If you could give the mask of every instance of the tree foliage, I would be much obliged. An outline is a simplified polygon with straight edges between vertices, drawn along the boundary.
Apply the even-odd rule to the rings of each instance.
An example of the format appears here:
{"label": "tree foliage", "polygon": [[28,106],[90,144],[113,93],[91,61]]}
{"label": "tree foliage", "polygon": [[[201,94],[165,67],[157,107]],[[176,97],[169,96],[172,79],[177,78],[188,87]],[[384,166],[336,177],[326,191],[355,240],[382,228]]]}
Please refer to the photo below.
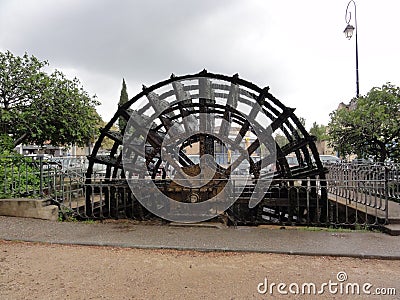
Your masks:
{"label": "tree foliage", "polygon": [[288,144],[289,141],[288,141],[287,137],[282,134],[278,133],[275,137],[275,141],[276,143],[279,147],[283,147],[284,145]]}
{"label": "tree foliage", "polygon": [[361,157],[373,156],[377,160],[383,162],[388,158],[395,161],[400,161],[400,88],[388,83],[379,88],[372,88],[367,95],[356,99],[356,106],[352,109],[340,109],[331,113],[331,120],[329,126],[329,134],[331,138],[331,143],[340,154],[343,155],[354,153]]}
{"label": "tree foliage", "polygon": [[0,147],[0,199],[22,197],[20,196],[29,197],[39,193],[40,185],[40,172],[38,167],[30,157],[24,157],[14,152]]}
{"label": "tree foliage", "polygon": [[92,128],[98,121],[98,115],[95,110],[95,106],[99,104],[94,97],[90,97],[82,87],[78,79],[68,80],[63,73],[57,70],[50,74],[45,73],[42,69],[48,65],[47,61],[41,61],[36,58],[25,53],[22,57],[14,56],[10,51],[4,53],[0,52],[0,135],[12,137],[14,147],[22,143],[34,143],[41,145],[48,142],[54,145],[65,145],[73,143],[79,145],[85,145],[92,134]]}
{"label": "tree foliage", "polygon": [[328,139],[327,130],[327,126],[323,125],[318,125],[315,121],[309,131],[309,134],[316,137],[317,139],[317,141],[324,141]]}
{"label": "tree foliage", "polygon": [[[109,137],[105,136],[102,141],[101,145],[101,149],[106,150],[111,150],[114,145],[114,140],[110,139]],[[105,121],[101,120],[98,125],[98,129],[99,133],[107,124]],[[118,127],[114,125],[112,125],[110,129],[110,131],[113,131],[118,132]]]}
{"label": "tree foliage", "polygon": [[[121,106],[129,101],[127,90],[127,87],[124,79],[123,78],[122,86],[119,103],[118,105]],[[127,124],[126,120],[124,118],[120,117],[118,121],[118,125],[121,132],[123,131]]]}

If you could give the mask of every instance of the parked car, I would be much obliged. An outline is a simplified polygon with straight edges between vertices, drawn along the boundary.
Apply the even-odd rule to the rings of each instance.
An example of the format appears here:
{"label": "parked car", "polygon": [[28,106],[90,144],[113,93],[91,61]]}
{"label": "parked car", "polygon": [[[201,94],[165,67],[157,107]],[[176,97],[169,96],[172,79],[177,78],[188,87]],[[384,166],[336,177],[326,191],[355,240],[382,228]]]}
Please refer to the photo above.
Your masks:
{"label": "parked car", "polygon": [[332,155],[321,155],[319,156],[322,164],[329,163],[336,163],[341,161],[339,157]]}
{"label": "parked car", "polygon": [[286,156],[286,159],[288,163],[289,167],[291,167],[298,166],[299,164],[296,156]]}
{"label": "parked car", "polygon": [[76,174],[80,174],[81,176],[85,172],[87,167],[87,163],[86,159],[82,156],[76,157],[66,156],[64,157],[54,157],[50,158],[44,162],[44,168],[50,168],[59,171],[63,173]]}
{"label": "parked car", "polygon": [[[268,173],[272,173],[277,171],[276,163],[271,163],[273,164],[270,164],[265,168],[261,170],[260,174],[263,176],[267,175]],[[291,155],[287,155],[289,156],[286,156],[286,160],[290,168],[294,167],[299,166],[299,164],[296,156]]]}
{"label": "parked car", "polygon": [[355,159],[354,159],[350,162],[354,165],[358,165],[369,164],[373,163],[373,160],[362,158],[357,158]]}

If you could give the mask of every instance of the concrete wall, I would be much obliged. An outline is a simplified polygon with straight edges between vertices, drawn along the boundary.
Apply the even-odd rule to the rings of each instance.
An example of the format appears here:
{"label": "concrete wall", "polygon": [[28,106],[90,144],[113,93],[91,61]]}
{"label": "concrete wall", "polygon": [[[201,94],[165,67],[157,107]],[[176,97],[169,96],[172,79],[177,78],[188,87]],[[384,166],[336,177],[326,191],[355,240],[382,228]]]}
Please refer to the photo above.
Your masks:
{"label": "concrete wall", "polygon": [[50,220],[54,221],[58,220],[58,206],[50,204],[50,199],[41,199],[19,198],[14,199],[0,199],[0,215],[5,216],[24,217]]}

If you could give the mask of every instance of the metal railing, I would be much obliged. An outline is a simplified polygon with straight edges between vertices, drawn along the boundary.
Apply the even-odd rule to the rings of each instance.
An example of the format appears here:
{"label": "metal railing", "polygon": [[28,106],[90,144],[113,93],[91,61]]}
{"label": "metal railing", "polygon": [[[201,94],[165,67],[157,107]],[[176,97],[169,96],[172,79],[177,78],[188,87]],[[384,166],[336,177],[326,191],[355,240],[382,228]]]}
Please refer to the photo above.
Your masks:
{"label": "metal railing", "polygon": [[[231,179],[233,188],[229,195],[238,200],[225,213],[233,224],[293,224],[334,226],[377,225],[388,222],[390,203],[400,202],[399,165],[383,165],[379,164],[357,165],[345,163],[325,165],[328,170],[326,181],[306,179],[300,180],[281,180],[272,184],[264,193],[262,200],[256,209],[248,209],[248,201],[254,192],[254,181],[251,180],[243,187],[243,179],[237,178]],[[104,169],[97,168],[100,175],[87,181],[85,174],[88,163],[86,157],[68,157],[47,159],[46,158],[18,157],[0,157],[0,194],[1,198],[34,197],[51,197],[60,208],[63,214],[69,214],[82,219],[93,218],[129,218],[143,220],[154,216],[135,197],[125,180],[108,179],[103,177]],[[174,196],[184,202],[191,198],[187,195],[201,193],[200,189],[193,188],[174,192]],[[167,194],[172,181],[156,179],[159,190]],[[137,186],[143,185],[138,178]]]}
{"label": "metal railing", "polygon": [[[354,227],[358,225],[365,226],[378,226],[387,222],[387,200],[378,195],[376,186],[372,185],[364,186],[361,193],[358,186],[342,185],[324,185],[320,180],[287,180],[278,184],[273,184],[264,191],[264,196],[255,209],[248,209],[249,200],[254,191],[251,185],[241,186],[240,180],[235,179],[232,184],[234,188],[229,192],[229,197],[233,197],[237,200],[225,213],[232,224],[282,224],[318,226],[341,226]],[[128,218],[143,220],[154,217],[133,194],[125,180],[119,181],[95,178],[90,183],[85,185],[85,198],[73,199],[67,205],[81,218]],[[185,202],[189,201],[188,195],[200,193],[200,188],[186,188],[176,192],[175,196]],[[166,188],[170,186],[170,182],[159,180],[158,185],[160,190],[165,192]],[[347,194],[347,198],[339,196],[337,192],[346,189],[353,191]],[[139,178],[136,182],[138,188],[143,185]],[[363,199],[356,200],[361,194]],[[149,191],[150,196],[155,191]]]}
{"label": "metal railing", "polygon": [[41,156],[31,157],[17,156],[0,157],[0,198],[36,197],[47,196],[52,196],[57,197],[65,188],[68,183],[72,185],[76,182],[83,183],[87,166],[86,157],[64,157],[48,158]]}
{"label": "metal railing", "polygon": [[[326,164],[327,170],[328,168],[327,180],[331,188],[330,191],[336,195],[365,204],[366,195],[373,196],[377,196],[381,199],[386,199],[400,203],[400,164],[389,164],[373,163],[363,164],[342,163]],[[362,191],[369,191],[365,193]]]}

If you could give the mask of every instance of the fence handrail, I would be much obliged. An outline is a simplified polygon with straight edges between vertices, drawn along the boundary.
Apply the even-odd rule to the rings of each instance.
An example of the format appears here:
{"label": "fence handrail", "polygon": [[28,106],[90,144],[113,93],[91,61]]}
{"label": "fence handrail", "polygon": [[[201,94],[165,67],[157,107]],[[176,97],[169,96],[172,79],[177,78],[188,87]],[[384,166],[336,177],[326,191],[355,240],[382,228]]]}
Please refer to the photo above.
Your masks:
{"label": "fence handrail", "polygon": [[[310,193],[310,197],[319,196],[328,193],[330,197],[335,197],[348,200],[348,203],[369,206],[372,210],[388,212],[388,201],[395,201],[400,202],[400,165],[386,165],[380,164],[358,165],[347,163],[325,164],[328,171],[325,179],[314,178],[298,179],[272,178],[254,179],[251,175],[231,176],[227,179],[211,179],[207,180],[190,178],[185,179],[157,177],[153,179],[149,176],[145,178],[106,178],[103,173],[98,177],[86,178],[87,158],[82,156],[77,157],[72,156],[53,158],[50,163],[43,159],[35,159],[31,157],[14,156],[0,157],[4,159],[0,164],[0,190],[4,195],[13,197],[30,196],[51,196],[61,207],[73,210],[83,206],[90,197],[94,197],[96,205],[111,205],[109,201],[102,202],[104,197],[108,197],[118,189],[122,189],[126,193],[131,193],[128,184],[130,180],[138,184],[154,180],[160,189],[165,189],[173,181],[178,185],[185,181],[206,183],[210,181],[215,184],[231,180],[235,188],[245,187],[241,198],[246,198],[256,184],[264,182],[272,183],[268,192],[265,184],[266,198],[272,192],[289,190],[295,192],[294,194]],[[198,187],[189,185],[183,192],[199,189]],[[124,205],[132,199],[124,198],[118,205]],[[102,208],[91,206],[92,212]],[[234,193],[240,193],[236,189]]]}

